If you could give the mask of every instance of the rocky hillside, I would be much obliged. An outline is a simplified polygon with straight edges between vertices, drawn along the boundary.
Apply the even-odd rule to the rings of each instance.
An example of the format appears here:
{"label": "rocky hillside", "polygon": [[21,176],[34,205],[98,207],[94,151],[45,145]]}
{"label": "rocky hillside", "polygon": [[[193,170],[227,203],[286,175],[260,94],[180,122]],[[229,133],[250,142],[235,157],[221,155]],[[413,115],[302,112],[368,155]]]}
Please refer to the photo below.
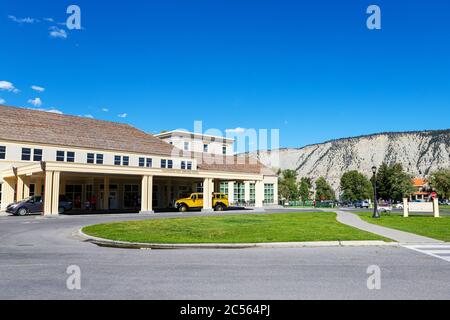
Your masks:
{"label": "rocky hillside", "polygon": [[321,176],[326,177],[332,184],[334,188],[338,189],[340,179],[343,173],[350,170],[357,170],[371,176],[371,169],[373,165],[379,166],[383,161],[389,163],[401,163],[406,170],[411,174],[418,177],[422,177],[439,168],[450,168],[450,129],[446,130],[396,133],[385,133],[349,138],[334,140],[297,149],[281,149],[252,155],[258,157],[262,163],[274,169],[295,169],[300,177],[307,176],[316,179]]}

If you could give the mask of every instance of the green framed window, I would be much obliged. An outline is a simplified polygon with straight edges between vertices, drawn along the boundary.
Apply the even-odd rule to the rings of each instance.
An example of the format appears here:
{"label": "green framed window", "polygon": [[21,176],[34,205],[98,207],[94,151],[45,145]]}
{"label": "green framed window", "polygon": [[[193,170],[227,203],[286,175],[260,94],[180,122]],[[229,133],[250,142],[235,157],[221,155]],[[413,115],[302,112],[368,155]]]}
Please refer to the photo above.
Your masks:
{"label": "green framed window", "polygon": [[274,202],[274,184],[264,184],[264,203],[267,204],[273,204]]}

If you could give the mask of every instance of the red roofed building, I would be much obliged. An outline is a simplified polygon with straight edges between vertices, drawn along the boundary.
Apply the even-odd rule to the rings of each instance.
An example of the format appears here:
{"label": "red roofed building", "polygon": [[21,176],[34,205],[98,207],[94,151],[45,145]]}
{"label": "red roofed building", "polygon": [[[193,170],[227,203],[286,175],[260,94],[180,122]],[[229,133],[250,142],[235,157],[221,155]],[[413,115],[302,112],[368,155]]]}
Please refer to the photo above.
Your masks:
{"label": "red roofed building", "polygon": [[410,197],[411,201],[424,201],[428,200],[431,195],[431,189],[428,184],[427,180],[423,178],[414,178],[412,182],[415,189],[415,190]]}

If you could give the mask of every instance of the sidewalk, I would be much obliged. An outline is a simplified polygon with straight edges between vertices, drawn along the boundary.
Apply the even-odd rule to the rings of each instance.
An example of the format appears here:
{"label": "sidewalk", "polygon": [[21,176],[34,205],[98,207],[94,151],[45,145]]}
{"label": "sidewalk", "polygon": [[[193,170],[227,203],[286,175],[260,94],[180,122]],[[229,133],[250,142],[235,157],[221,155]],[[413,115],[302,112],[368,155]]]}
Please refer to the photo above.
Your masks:
{"label": "sidewalk", "polygon": [[433,244],[444,243],[442,241],[406,232],[384,227],[372,224],[364,221],[357,215],[350,212],[344,211],[337,211],[337,220],[341,223],[369,232],[394,240],[403,244],[420,244],[418,243],[429,244],[427,243]]}

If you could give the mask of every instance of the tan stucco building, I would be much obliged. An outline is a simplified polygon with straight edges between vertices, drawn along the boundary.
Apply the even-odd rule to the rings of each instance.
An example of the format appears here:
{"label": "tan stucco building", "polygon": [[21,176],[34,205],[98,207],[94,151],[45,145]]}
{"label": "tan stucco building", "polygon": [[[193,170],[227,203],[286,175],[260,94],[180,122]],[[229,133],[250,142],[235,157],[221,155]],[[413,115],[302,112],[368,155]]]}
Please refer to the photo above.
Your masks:
{"label": "tan stucco building", "polygon": [[[170,208],[174,200],[190,192],[203,192],[205,196],[220,191],[228,194],[231,203],[260,208],[278,203],[277,177],[273,172],[254,160],[239,156],[230,155],[231,141],[215,137],[220,145],[214,145],[215,140],[208,136],[208,147],[202,146],[203,150],[183,150],[174,145],[174,141],[167,141],[167,135],[157,137],[125,124],[12,107],[0,106],[0,185],[1,197],[0,210],[4,210],[9,203],[35,195],[42,195],[44,200],[44,215],[59,215],[59,196],[63,195],[73,202],[75,210],[83,211],[85,202],[95,199],[96,208],[105,212],[126,210],[147,213]],[[205,201],[203,210],[208,211],[212,210],[210,201]],[[202,138],[196,135],[196,141]]]}

